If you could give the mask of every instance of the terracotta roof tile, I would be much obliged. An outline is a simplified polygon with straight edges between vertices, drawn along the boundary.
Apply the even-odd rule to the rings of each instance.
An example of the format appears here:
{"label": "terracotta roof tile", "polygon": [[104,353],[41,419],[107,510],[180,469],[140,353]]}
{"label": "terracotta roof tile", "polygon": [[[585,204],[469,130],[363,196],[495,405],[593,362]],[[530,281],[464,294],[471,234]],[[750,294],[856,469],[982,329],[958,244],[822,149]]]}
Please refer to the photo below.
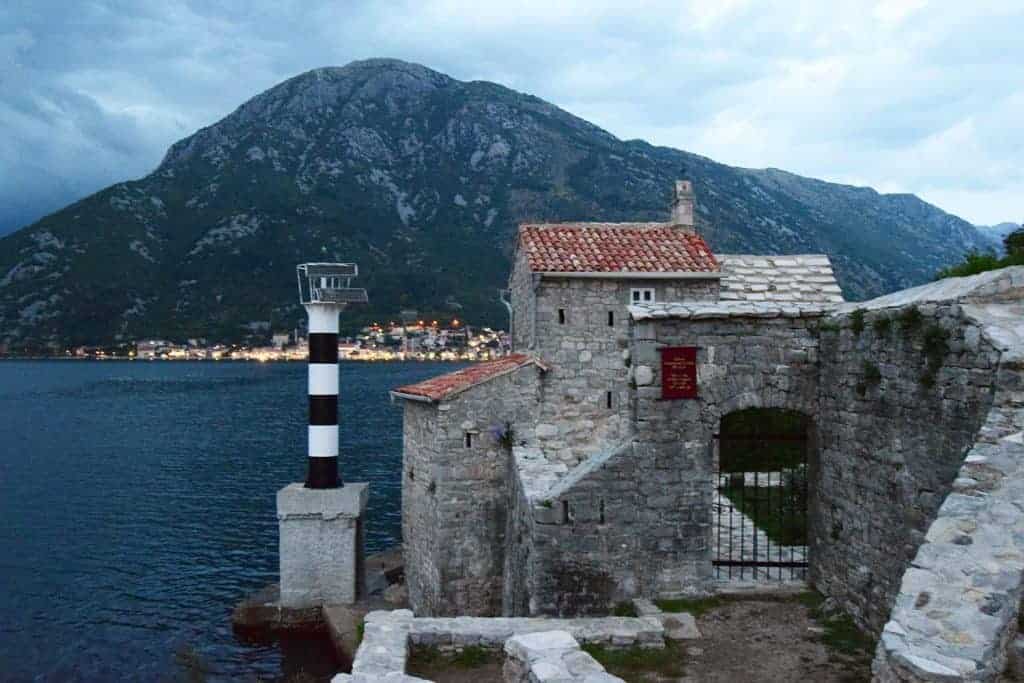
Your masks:
{"label": "terracotta roof tile", "polygon": [[524,224],[519,227],[519,248],[524,249],[532,272],[702,272],[717,273],[720,267],[709,247],[700,236],[663,223],[559,223],[555,224]]}
{"label": "terracotta roof tile", "polygon": [[466,368],[417,383],[396,388],[391,391],[396,394],[404,394],[421,397],[434,401],[443,400],[483,382],[530,364],[536,365],[542,369],[547,368],[535,358],[525,354],[512,354],[499,359],[476,363]]}

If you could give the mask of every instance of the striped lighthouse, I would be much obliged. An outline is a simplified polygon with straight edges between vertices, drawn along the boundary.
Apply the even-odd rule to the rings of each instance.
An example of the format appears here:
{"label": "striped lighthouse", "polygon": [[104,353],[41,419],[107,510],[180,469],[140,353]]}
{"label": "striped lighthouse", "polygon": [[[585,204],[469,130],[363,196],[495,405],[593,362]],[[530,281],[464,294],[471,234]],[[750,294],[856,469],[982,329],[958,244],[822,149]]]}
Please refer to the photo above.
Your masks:
{"label": "striped lighthouse", "polygon": [[309,412],[308,435],[308,466],[305,487],[312,489],[330,489],[342,486],[343,482],[338,470],[339,441],[338,434],[338,397],[339,391],[338,348],[339,314],[349,303],[363,303],[368,300],[365,290],[350,287],[351,279],[359,274],[356,264],[336,263],[307,263],[297,266],[300,301],[308,313],[308,390]]}

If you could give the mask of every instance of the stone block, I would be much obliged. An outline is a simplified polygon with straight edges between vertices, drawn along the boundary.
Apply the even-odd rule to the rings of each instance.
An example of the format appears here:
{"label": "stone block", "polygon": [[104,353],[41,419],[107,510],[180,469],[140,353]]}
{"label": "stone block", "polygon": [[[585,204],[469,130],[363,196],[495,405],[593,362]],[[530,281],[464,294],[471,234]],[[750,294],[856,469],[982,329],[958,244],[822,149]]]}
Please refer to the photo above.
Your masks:
{"label": "stone block", "polygon": [[363,557],[361,523],[367,500],[368,484],[352,483],[336,489],[307,489],[299,483],[286,486],[277,493],[277,513],[279,524],[280,597],[282,606],[288,608],[303,608],[334,604],[353,604],[359,596]]}

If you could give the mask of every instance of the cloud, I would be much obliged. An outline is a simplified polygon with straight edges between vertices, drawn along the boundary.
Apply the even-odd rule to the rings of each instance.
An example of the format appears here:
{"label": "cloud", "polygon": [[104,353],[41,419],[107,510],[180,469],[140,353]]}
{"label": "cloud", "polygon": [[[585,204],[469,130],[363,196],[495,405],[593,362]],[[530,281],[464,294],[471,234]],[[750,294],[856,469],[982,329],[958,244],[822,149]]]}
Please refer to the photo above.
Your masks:
{"label": "cloud", "polygon": [[0,203],[0,231],[116,181],[138,177],[155,167],[169,144],[221,118],[250,97],[303,70],[369,57],[388,56],[416,61],[459,78],[493,80],[546,99],[625,138],[639,138],[700,153],[726,163],[752,167],[773,166],[816,177],[914,193],[976,223],[1020,219],[1024,175],[1019,121],[1024,101],[1024,61],[1018,56],[1024,9],[1017,0],[959,4],[920,0],[759,2],[727,1],[559,2],[524,0],[509,4],[458,0],[217,3],[181,0],[97,1],[88,3],[36,2],[0,8]]}

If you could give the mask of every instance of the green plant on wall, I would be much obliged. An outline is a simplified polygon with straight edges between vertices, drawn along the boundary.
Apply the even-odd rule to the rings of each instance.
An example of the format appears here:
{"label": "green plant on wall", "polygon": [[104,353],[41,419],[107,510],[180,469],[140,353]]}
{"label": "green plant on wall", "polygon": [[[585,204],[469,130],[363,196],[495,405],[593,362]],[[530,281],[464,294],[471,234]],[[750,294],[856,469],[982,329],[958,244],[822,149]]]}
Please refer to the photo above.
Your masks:
{"label": "green plant on wall", "polygon": [[936,368],[941,366],[949,349],[948,341],[950,336],[947,330],[939,325],[933,324],[926,329],[923,336],[923,351],[927,360],[928,365]]}
{"label": "green plant on wall", "polygon": [[855,335],[859,336],[865,330],[865,313],[863,309],[856,309],[850,314],[851,330]]}
{"label": "green plant on wall", "polygon": [[874,319],[872,324],[875,332],[879,337],[887,336],[891,330],[892,322],[890,318],[886,316],[881,316]]}
{"label": "green plant on wall", "polygon": [[905,308],[899,315],[898,318],[899,325],[903,330],[908,332],[919,328],[923,321],[923,317],[916,305]]}
{"label": "green plant on wall", "polygon": [[869,384],[877,384],[881,381],[882,375],[878,366],[872,362],[869,361],[865,361],[863,367],[864,381]]}

